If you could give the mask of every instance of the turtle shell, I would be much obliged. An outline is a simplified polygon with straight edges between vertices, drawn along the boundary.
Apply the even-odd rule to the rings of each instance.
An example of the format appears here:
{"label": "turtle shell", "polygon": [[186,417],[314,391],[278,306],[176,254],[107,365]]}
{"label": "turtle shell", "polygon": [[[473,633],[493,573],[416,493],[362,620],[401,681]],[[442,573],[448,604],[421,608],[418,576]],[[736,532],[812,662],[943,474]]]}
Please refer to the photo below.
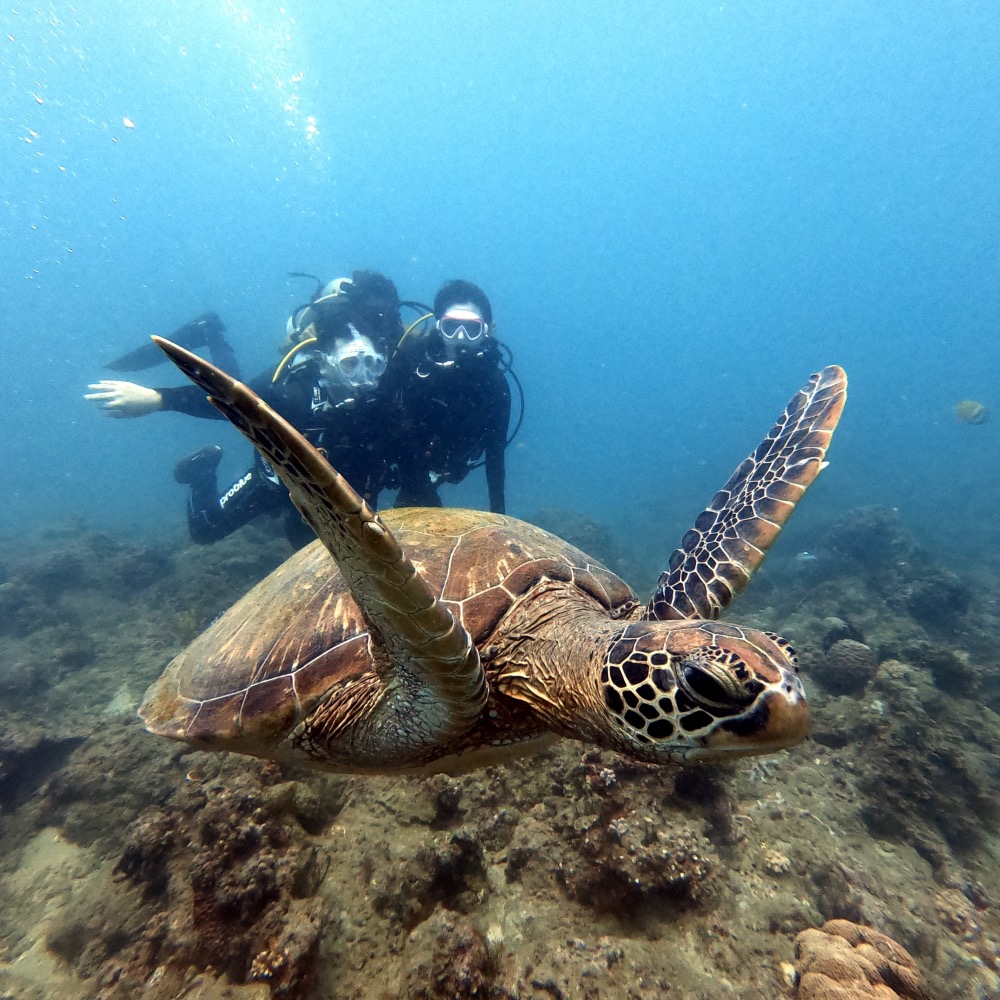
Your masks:
{"label": "turtle shell", "polygon": [[[147,692],[140,714],[150,730],[171,737],[252,753],[276,746],[301,720],[312,713],[332,689],[353,688],[362,701],[379,686],[371,651],[373,637],[334,560],[318,540],[298,552],[253,588],[175,658]],[[416,508],[388,511],[381,516],[419,572],[482,650],[517,599],[542,580],[556,581],[579,593],[580,598],[617,619],[637,607],[636,595],[620,578],[573,546],[538,527],[505,516],[469,510]]]}

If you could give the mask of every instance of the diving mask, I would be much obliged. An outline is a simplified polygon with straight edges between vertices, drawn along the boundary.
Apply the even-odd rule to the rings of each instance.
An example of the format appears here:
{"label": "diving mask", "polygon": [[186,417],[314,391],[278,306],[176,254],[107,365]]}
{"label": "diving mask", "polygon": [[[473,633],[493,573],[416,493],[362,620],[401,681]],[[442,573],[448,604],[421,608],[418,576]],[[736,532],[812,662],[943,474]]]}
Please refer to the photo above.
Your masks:
{"label": "diving mask", "polygon": [[357,387],[365,385],[374,385],[377,380],[386,370],[387,362],[385,355],[378,352],[369,338],[358,333],[352,324],[350,329],[354,335],[352,339],[341,343],[333,351],[320,355],[321,374],[332,383],[344,386]]}
{"label": "diving mask", "polygon": [[459,308],[455,308],[447,311],[437,322],[437,328],[446,341],[465,341],[474,342],[489,333],[489,326],[478,314],[471,310]]}

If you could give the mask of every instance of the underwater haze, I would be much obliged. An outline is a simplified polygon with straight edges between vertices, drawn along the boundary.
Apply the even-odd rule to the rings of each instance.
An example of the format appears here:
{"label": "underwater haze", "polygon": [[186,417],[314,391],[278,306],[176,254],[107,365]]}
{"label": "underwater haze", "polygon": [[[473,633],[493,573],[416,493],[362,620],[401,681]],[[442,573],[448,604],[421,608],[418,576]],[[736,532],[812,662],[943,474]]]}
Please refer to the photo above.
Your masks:
{"label": "underwater haze", "polygon": [[[551,505],[622,523],[668,519],[680,531],[766,430],[809,373],[832,362],[848,369],[852,395],[826,471],[809,502],[833,511],[867,503],[894,506],[929,545],[972,552],[995,541],[1000,421],[973,426],[955,420],[954,404],[972,398],[1000,412],[1000,192],[996,183],[1000,148],[1000,8],[994,2],[818,3],[789,2],[504,3],[163,0],[141,6],[101,0],[72,4],[11,3],[3,27],[3,310],[2,393],[3,531],[21,531],[70,519],[146,532],[184,532],[183,489],[172,481],[173,462],[204,443],[226,447],[224,474],[243,471],[250,451],[231,427],[174,414],[113,421],[81,397],[109,360],[209,308],[220,313],[246,373],[274,366],[287,315],[313,291],[293,270],[329,278],[368,266],[390,274],[404,298],[429,300],[443,280],[461,275],[485,287],[527,396],[524,426],[508,453],[508,511],[524,517]],[[481,471],[444,500],[486,507]],[[181,383],[166,366],[139,375],[149,385]]]}
{"label": "underwater haze", "polygon": [[[472,1000],[819,1000],[835,996],[1000,1000],[1000,2],[996,0],[258,0],[9,0],[0,29],[2,245],[0,337],[0,1000]],[[274,371],[289,317],[325,282],[358,269],[385,271],[405,300],[430,301],[445,280],[464,277],[484,288],[524,393],[524,422],[507,451],[506,509],[589,553],[548,558],[534,528],[432,539],[414,514],[394,517],[421,580],[391,561],[391,538],[342,559],[352,598],[317,544],[293,559],[279,520],[261,519],[206,547],[191,540],[175,463],[205,445],[223,446],[222,486],[248,470],[252,448],[228,422],[168,413],[114,420],[84,393],[105,378],[179,387],[185,380],[168,362],[130,376],[107,364],[214,310],[246,375]],[[717,519],[697,517],[814,371],[843,365],[851,387],[823,472],[730,618],[729,597],[767,546],[774,498],[717,505]],[[788,499],[805,476],[766,459],[753,483]],[[445,504],[487,507],[485,473],[440,489]],[[681,538],[701,540],[645,604]],[[662,620],[685,610],[725,613],[725,623]],[[700,766],[655,766],[656,754],[710,758]],[[632,598],[587,560],[598,560],[636,589]],[[358,435],[330,446],[345,471]],[[421,764],[469,773],[399,774]],[[464,636],[479,650],[444,662]]]}

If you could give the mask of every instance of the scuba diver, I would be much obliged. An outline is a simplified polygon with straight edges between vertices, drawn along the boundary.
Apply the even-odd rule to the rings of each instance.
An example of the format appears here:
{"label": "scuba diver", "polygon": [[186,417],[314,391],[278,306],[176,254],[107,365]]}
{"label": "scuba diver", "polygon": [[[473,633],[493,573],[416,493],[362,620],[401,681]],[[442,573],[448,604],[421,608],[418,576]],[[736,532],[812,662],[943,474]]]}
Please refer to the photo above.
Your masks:
{"label": "scuba diver", "polygon": [[[393,281],[381,273],[367,270],[355,270],[350,278],[339,278],[318,289],[309,303],[297,309],[288,322],[286,337],[281,347],[282,354],[308,336],[307,329],[314,319],[333,318],[333,312],[350,307],[359,330],[370,336],[379,350],[388,355],[403,334],[398,293]],[[190,384],[174,387],[150,388],[128,381],[102,380],[87,386],[91,391],[83,399],[95,402],[112,418],[135,418],[162,411],[179,412],[208,419],[223,419],[198,388]],[[210,335],[207,331],[224,329],[217,314],[208,312],[175,331],[167,338],[189,349],[208,345],[213,362],[238,379],[239,368],[235,355],[223,337]],[[165,356],[151,343],[128,353],[107,366],[118,371],[134,371],[159,365]],[[268,371],[246,382],[253,390],[294,424],[293,416],[280,407],[289,401],[274,398],[272,371]]]}
{"label": "scuba diver", "polygon": [[[317,447],[323,450],[340,472],[374,509],[387,478],[389,464],[378,452],[381,425],[375,405],[374,387],[386,368],[386,355],[344,315],[337,324],[327,323],[315,328],[305,345],[295,347],[281,374],[281,395],[292,403],[284,411],[297,409],[301,400],[308,399],[310,413],[301,413],[294,424]],[[187,506],[189,533],[195,544],[207,544],[220,540],[260,515],[285,516],[285,536],[296,549],[316,537],[291,503],[288,492],[268,462],[256,451],[252,466],[220,495],[216,472],[222,453],[221,446],[208,446],[182,459],[173,470],[176,482],[191,486]]]}
{"label": "scuba diver", "polygon": [[509,350],[496,339],[491,305],[483,290],[469,281],[455,280],[444,283],[435,297],[433,310],[408,328],[389,363],[388,369],[376,392],[386,401],[380,409],[393,415],[388,428],[392,434],[391,456],[400,489],[394,506],[441,506],[438,482],[459,483],[479,465],[485,465],[490,511],[505,513],[505,449],[514,435],[508,436],[512,399],[506,375],[511,374],[522,400],[515,435],[523,417],[523,392],[511,368]]}
{"label": "scuba diver", "polygon": [[[389,477],[388,442],[374,389],[385,369],[388,352],[401,338],[400,304],[394,283],[381,273],[355,270],[350,278],[337,279],[321,289],[289,318],[284,346],[289,348],[275,371],[264,373],[247,382],[264,400],[328,454],[334,465],[374,509]],[[200,545],[219,540],[261,514],[287,514],[285,526],[288,539],[296,548],[313,538],[272,469],[256,454],[253,466],[220,496],[217,486],[217,469],[223,453],[219,446],[208,446],[181,460],[174,469],[174,479],[192,488],[187,505],[191,539]],[[88,386],[94,391],[84,397],[98,403],[113,417],[138,417],[163,410],[206,418],[224,419],[197,386],[150,388],[129,382],[103,381]]]}

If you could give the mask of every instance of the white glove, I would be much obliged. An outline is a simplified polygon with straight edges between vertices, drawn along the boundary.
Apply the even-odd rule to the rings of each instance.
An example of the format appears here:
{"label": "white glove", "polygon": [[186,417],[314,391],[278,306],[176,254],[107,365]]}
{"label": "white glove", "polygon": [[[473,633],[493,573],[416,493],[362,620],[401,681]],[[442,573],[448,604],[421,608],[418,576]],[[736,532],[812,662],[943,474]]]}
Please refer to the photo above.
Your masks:
{"label": "white glove", "polygon": [[87,387],[95,391],[84,395],[85,399],[97,402],[113,418],[131,418],[140,417],[161,410],[163,402],[161,394],[157,391],[131,382],[112,380],[104,380],[91,384]]}

